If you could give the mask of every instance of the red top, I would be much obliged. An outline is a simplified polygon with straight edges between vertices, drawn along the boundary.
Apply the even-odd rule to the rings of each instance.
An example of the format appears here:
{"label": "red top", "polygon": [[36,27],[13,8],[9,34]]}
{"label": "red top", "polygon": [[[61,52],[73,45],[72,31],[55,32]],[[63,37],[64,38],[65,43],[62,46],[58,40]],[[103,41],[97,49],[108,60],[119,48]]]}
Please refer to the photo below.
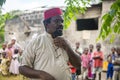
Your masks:
{"label": "red top", "polygon": [[71,70],[71,73],[76,73],[76,68],[74,67],[69,63],[68,64]]}
{"label": "red top", "polygon": [[[101,51],[100,52],[97,52],[97,51],[93,53],[93,57],[100,56],[101,57],[101,59],[97,58],[97,59],[94,59],[94,67],[102,67],[103,64],[103,53]],[[102,59],[102,60],[101,60]]]}

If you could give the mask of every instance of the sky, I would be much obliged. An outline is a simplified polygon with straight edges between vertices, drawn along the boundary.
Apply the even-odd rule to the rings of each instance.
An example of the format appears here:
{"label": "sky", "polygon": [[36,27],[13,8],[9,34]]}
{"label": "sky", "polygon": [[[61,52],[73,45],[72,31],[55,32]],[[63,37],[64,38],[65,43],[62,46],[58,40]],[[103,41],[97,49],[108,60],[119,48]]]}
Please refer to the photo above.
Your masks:
{"label": "sky", "polygon": [[[9,12],[13,10],[29,10],[43,6],[48,6],[46,7],[53,6],[65,6],[64,1],[66,0],[6,0],[6,2],[3,6],[2,9],[3,7],[2,12],[3,14],[7,12]],[[101,0],[90,0],[93,2],[98,2]]]}
{"label": "sky", "polygon": [[4,4],[2,8],[3,8],[2,11],[3,14],[10,11],[15,10],[30,10],[34,8],[36,8],[42,6],[47,6],[45,5],[50,6],[64,6],[65,4],[64,5],[64,0],[6,0],[6,3]]}

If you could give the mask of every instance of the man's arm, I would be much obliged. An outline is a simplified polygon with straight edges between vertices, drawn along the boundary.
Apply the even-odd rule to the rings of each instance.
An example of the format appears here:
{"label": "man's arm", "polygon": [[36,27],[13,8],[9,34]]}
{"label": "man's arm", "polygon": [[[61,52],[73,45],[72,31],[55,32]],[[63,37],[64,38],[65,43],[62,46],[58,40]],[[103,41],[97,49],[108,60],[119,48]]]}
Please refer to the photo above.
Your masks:
{"label": "man's arm", "polygon": [[81,66],[81,62],[80,57],[78,54],[74,53],[74,52],[71,47],[67,44],[65,49],[69,57],[70,62],[74,67],[79,68]]}
{"label": "man's arm", "polygon": [[54,39],[54,41],[55,45],[62,48],[67,52],[70,62],[74,67],[79,68],[80,68],[81,64],[80,56],[74,52],[68,43],[65,39],[61,37],[58,37]]}
{"label": "man's arm", "polygon": [[33,70],[35,69],[28,67],[30,66],[20,66],[19,68],[19,72],[23,75],[30,78],[40,79],[45,80],[57,80],[55,78],[48,73],[44,71],[38,70]]}

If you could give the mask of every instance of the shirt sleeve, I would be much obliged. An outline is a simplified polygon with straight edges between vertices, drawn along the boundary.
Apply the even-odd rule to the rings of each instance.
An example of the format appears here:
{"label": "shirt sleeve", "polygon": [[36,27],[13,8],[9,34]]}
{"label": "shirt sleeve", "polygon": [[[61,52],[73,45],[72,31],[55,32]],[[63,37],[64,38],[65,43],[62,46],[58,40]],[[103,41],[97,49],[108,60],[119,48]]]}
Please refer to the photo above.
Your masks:
{"label": "shirt sleeve", "polygon": [[31,41],[27,44],[29,45],[26,45],[25,50],[23,52],[22,57],[21,66],[28,65],[26,66],[33,67],[35,58],[35,55],[36,43],[35,44],[36,40],[35,39]]}

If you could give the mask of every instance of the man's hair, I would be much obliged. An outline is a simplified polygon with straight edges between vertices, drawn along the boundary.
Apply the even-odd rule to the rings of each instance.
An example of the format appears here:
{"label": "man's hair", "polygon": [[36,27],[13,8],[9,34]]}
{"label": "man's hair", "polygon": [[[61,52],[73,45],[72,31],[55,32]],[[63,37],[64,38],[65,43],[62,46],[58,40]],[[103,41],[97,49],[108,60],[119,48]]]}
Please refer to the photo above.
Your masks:
{"label": "man's hair", "polygon": [[47,29],[47,25],[51,22],[51,18],[49,18],[43,21],[45,28],[46,31]]}

